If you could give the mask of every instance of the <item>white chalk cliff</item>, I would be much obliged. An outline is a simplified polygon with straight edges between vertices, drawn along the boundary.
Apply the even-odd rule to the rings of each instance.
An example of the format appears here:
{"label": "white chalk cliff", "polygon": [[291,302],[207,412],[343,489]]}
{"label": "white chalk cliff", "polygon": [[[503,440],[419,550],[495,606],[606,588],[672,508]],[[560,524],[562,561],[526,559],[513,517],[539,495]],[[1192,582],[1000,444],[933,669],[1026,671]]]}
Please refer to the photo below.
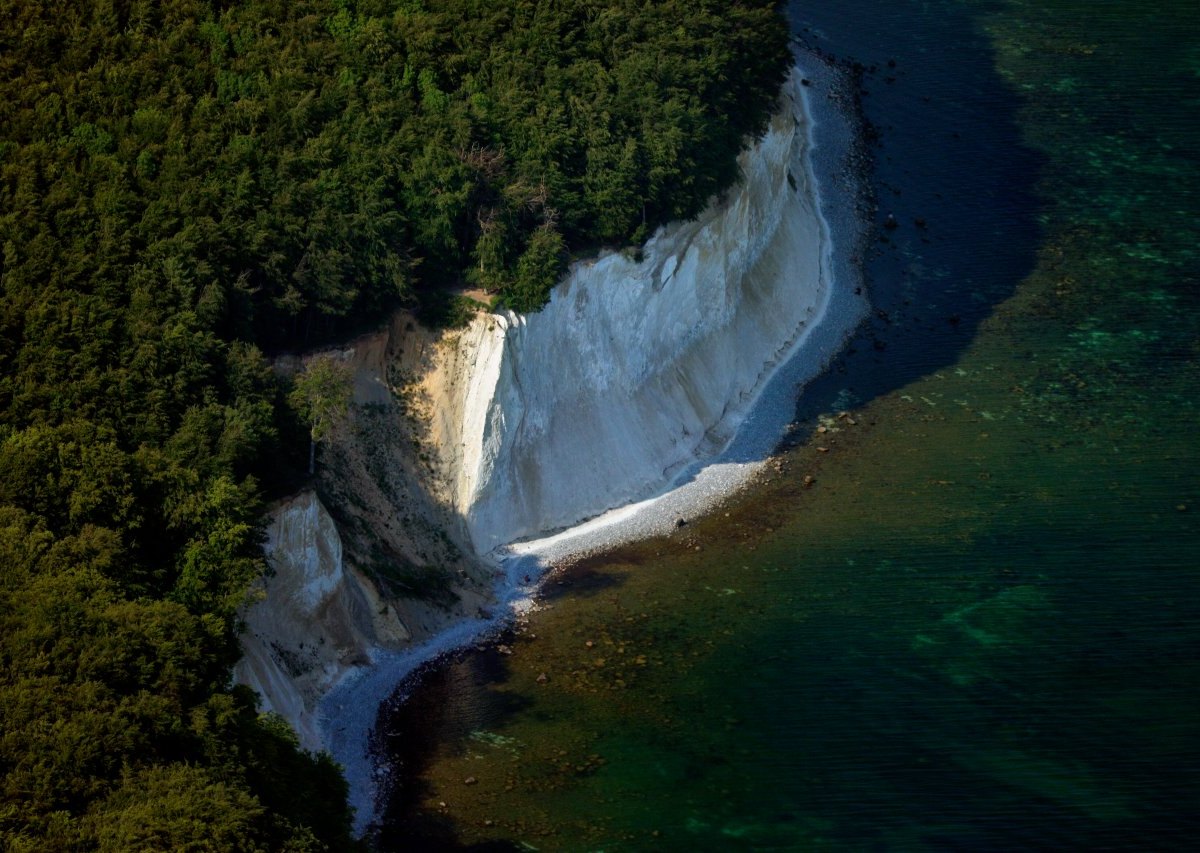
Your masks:
{"label": "white chalk cliff", "polygon": [[[355,370],[356,415],[326,455],[322,486],[345,529],[340,531],[315,495],[309,492],[279,506],[269,520],[268,556],[275,573],[263,581],[266,597],[246,610],[245,657],[235,675],[265,696],[265,707],[289,719],[308,748],[328,747],[346,768],[361,829],[372,815],[372,761],[367,743],[378,705],[414,665],[498,619],[485,600],[487,583],[468,551],[481,557],[504,545],[566,527],[668,489],[678,474],[715,457],[729,442],[779,365],[805,365],[782,373],[797,384],[818,374],[862,313],[861,297],[832,294],[835,259],[813,167],[812,124],[799,72],[792,72],[767,133],[739,157],[743,180],[694,220],[661,228],[635,258],[617,251],[574,264],[543,310],[527,317],[509,312],[478,315],[465,329],[437,336],[398,314],[388,328],[354,342],[342,353]],[[453,606],[392,598],[353,565],[379,570],[381,561],[457,576]],[[494,595],[502,610],[526,580],[522,567],[512,579],[497,571]],[[371,662],[377,664],[357,680],[343,677]],[[318,699],[324,701],[325,719],[317,720]],[[793,396],[772,405],[789,409]]]}
{"label": "white chalk cliff", "polygon": [[808,156],[812,140],[797,73],[783,87],[780,107],[765,136],[739,158],[744,180],[693,221],[665,226],[645,245],[639,261],[617,251],[574,265],[541,313],[525,316],[509,313],[481,316],[449,343],[429,387],[439,419],[435,433],[452,502],[465,520],[476,550],[482,554],[517,539],[560,528],[663,489],[680,470],[717,452],[727,443],[774,366],[822,314],[832,282],[830,247]]}

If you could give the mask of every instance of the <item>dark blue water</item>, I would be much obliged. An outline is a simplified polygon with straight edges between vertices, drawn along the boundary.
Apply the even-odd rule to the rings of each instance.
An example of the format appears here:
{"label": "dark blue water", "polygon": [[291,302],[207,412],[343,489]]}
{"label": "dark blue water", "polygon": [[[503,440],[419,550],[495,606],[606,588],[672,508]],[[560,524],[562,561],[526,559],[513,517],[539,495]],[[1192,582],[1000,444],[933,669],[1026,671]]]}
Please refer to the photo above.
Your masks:
{"label": "dark blue water", "polygon": [[[874,313],[831,376],[809,389],[800,403],[802,416],[846,403],[845,391],[858,403],[952,362],[973,337],[978,325],[1033,269],[1038,248],[1040,200],[1034,190],[1046,156],[1023,143],[1016,115],[1023,101],[996,69],[994,49],[979,23],[978,5],[944,0],[930,3],[789,3],[788,14],[799,43],[841,60],[857,76],[867,149],[872,162],[869,181],[874,197],[872,217],[879,234],[864,266]],[[844,379],[853,361],[853,382]]]}

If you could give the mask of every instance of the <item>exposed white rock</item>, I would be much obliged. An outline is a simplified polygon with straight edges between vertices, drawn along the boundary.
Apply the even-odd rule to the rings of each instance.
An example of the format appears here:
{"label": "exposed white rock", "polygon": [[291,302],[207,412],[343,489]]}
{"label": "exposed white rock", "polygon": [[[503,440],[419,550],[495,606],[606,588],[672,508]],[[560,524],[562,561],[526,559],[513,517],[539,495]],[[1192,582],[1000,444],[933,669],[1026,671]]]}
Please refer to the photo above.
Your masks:
{"label": "exposed white rock", "polygon": [[436,408],[446,414],[439,441],[451,492],[479,554],[524,537],[566,527],[663,489],[680,470],[723,449],[774,367],[821,316],[829,297],[832,274],[829,234],[820,212],[809,152],[811,142],[798,73],[783,88],[782,104],[765,137],[739,158],[744,180],[695,220],[662,228],[644,247],[640,262],[616,251],[573,266],[545,309],[534,315],[496,314],[479,317],[453,341],[443,365]]}
{"label": "exposed white rock", "polygon": [[305,492],[279,505],[270,515],[265,549],[273,573],[259,580],[261,598],[243,612],[247,630],[241,635],[244,655],[235,668],[235,679],[254,688],[263,698],[263,710],[277,712],[293,725],[304,747],[315,750],[324,746],[313,713],[316,700],[350,669],[368,662],[376,646],[399,646],[411,638],[393,607],[381,600],[373,584],[343,561],[342,540],[332,519],[314,492]]}

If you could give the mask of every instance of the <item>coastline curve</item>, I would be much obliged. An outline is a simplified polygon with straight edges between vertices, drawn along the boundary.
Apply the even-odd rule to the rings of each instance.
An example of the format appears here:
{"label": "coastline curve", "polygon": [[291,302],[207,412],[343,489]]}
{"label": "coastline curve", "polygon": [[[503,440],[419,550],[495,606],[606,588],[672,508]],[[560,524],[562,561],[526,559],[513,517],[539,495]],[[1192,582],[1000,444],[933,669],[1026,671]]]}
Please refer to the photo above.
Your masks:
{"label": "coastline curve", "polygon": [[[746,181],[693,222],[669,225],[647,242],[640,263],[618,252],[576,265],[542,314],[526,317],[509,313],[478,318],[461,338],[452,364],[471,366],[466,378],[445,384],[459,396],[444,407],[462,417],[442,420],[443,439],[458,474],[451,493],[479,551],[495,561],[495,607],[401,652],[376,650],[369,665],[345,677],[318,702],[317,715],[324,745],[345,770],[360,834],[376,819],[377,793],[387,788],[387,771],[373,760],[371,738],[379,708],[423,664],[485,636],[532,606],[538,582],[556,561],[669,530],[678,517],[695,516],[745,484],[759,471],[790,421],[799,389],[825,369],[867,310],[857,281],[863,229],[850,153],[855,135],[851,117],[840,105],[841,76],[818,57],[803,55],[780,95],[782,107],[765,139],[742,156]],[[572,426],[582,417],[613,416],[612,399],[639,413],[635,424],[578,436]],[[757,309],[740,319],[730,288],[740,288]],[[664,361],[663,327],[672,329],[679,359]],[[581,321],[599,332],[571,350],[564,335],[578,338]],[[563,384],[537,385],[548,376],[546,352]],[[672,402],[674,421],[653,403],[657,394]],[[579,485],[595,485],[598,474],[608,478],[598,498]],[[592,466],[574,470],[583,452],[595,447]],[[612,478],[613,457],[637,449]],[[712,233],[722,214],[730,214],[734,227]],[[642,348],[626,359],[619,352],[632,338]],[[625,331],[614,323],[618,315],[641,320]],[[587,401],[598,392],[610,407]],[[739,281],[731,283],[736,265],[744,265]],[[606,371],[615,355],[622,369]],[[691,301],[673,315],[682,295]]]}

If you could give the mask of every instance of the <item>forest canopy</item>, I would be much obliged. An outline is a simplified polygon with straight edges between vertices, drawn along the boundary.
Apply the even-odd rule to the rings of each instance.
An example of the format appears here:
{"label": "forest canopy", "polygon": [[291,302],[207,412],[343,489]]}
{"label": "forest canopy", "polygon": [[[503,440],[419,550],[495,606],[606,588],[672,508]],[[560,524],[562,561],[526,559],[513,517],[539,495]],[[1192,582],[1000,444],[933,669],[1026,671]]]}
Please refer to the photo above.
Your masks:
{"label": "forest canopy", "polygon": [[[239,604],[262,569],[260,520],[264,488],[277,489],[281,437],[303,437],[265,353],[329,339],[391,307],[455,285],[480,286],[519,311],[539,308],[572,253],[638,242],[666,220],[691,216],[737,178],[736,153],[766,122],[791,58],[775,3],[762,0],[171,0],[0,0],[0,785],[0,845],[8,849],[165,849],[202,839],[199,849],[320,849],[350,844],[343,783],[329,759],[304,754],[280,722],[258,714],[249,691],[230,687]],[[286,462],[303,472],[304,440]]]}

